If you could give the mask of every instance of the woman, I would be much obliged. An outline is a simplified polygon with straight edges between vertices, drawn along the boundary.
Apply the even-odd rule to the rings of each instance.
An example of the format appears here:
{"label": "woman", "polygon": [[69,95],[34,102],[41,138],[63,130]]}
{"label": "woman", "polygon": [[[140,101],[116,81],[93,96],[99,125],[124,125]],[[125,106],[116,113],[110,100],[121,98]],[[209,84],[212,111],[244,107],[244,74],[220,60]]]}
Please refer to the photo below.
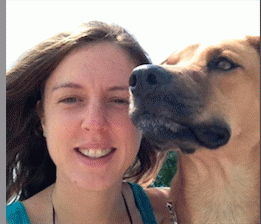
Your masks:
{"label": "woman", "polygon": [[138,65],[151,63],[148,56],[134,38],[124,29],[116,25],[110,25],[100,22],[94,21],[83,25],[77,32],[61,33],[41,43],[26,53],[7,74],[7,202],[12,205],[7,207],[7,219],[9,223],[161,223],[169,219],[169,214],[165,206],[167,199],[167,191],[156,189],[147,189],[143,191],[139,185],[130,182],[138,183],[145,188],[151,183],[156,176],[165,158],[165,154],[154,151],[131,122],[128,116],[128,102],[129,98],[128,81],[132,70]]}

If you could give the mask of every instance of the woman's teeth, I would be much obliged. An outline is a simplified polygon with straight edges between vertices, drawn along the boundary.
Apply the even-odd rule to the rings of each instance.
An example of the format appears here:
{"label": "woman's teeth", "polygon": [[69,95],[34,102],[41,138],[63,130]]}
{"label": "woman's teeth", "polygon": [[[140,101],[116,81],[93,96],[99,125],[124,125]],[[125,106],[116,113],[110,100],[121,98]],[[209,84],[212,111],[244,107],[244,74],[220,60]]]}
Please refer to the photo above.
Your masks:
{"label": "woman's teeth", "polygon": [[79,152],[83,153],[82,154],[91,158],[98,158],[103,157],[109,154],[113,149],[113,148],[109,149],[94,149],[96,150],[92,149],[79,149]]}

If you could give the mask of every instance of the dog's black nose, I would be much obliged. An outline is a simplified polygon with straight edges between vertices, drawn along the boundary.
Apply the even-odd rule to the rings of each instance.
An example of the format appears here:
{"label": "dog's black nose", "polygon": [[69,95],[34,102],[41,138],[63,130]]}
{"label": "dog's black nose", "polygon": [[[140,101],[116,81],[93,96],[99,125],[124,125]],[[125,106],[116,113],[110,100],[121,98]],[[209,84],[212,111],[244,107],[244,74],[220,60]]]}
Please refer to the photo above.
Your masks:
{"label": "dog's black nose", "polygon": [[144,91],[149,92],[153,91],[156,88],[160,85],[165,84],[170,82],[172,76],[171,75],[168,71],[156,65],[141,65],[134,69],[129,80],[129,85],[132,92],[132,93],[136,94],[144,92]]}

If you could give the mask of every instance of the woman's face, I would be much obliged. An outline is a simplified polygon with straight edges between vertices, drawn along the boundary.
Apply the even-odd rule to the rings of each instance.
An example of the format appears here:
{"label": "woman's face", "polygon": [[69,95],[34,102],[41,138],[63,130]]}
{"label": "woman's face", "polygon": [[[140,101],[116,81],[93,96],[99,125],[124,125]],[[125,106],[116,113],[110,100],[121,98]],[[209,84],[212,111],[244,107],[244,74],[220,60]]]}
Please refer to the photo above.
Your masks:
{"label": "woman's face", "polygon": [[50,155],[57,167],[57,181],[71,182],[82,188],[97,190],[105,189],[120,180],[127,169],[133,162],[137,155],[139,149],[141,138],[141,134],[133,125],[128,115],[128,107],[129,97],[128,82],[131,72],[136,66],[135,62],[131,59],[123,49],[111,42],[90,43],[66,56],[46,81],[43,106],[43,113],[41,120]]}

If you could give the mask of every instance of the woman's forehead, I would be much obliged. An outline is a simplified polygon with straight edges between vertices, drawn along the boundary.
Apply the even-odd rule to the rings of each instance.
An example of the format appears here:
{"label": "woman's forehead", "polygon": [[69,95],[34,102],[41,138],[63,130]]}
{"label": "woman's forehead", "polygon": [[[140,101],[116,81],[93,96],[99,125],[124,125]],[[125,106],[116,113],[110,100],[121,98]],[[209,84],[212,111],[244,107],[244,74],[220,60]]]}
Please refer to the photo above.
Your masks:
{"label": "woman's forehead", "polygon": [[109,84],[110,83],[112,84],[117,83],[121,85],[125,85],[129,78],[132,70],[136,67],[136,63],[132,60],[126,51],[116,44],[112,42],[105,41],[96,43],[98,42],[91,43],[80,48],[72,52],[66,56],[53,72],[47,81],[47,84],[51,82],[51,85],[61,85],[68,82],[88,82],[94,85],[98,81]]}

